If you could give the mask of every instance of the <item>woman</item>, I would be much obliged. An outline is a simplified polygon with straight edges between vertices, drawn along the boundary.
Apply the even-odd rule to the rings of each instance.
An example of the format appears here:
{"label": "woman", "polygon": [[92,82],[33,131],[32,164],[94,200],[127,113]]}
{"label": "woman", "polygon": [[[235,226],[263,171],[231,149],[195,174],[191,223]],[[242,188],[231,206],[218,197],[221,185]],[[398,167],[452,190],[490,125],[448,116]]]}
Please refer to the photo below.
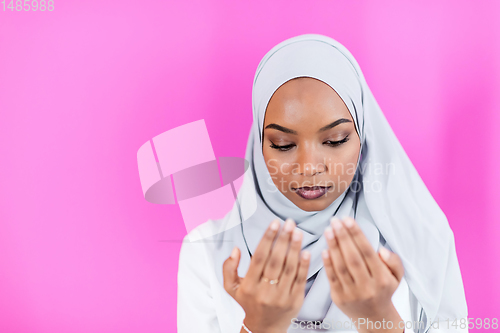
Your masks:
{"label": "woman", "polygon": [[249,166],[233,209],[221,220],[210,220],[190,233],[199,235],[219,233],[196,243],[185,241],[181,247],[178,281],[178,332],[232,332],[275,333],[303,331],[424,332],[466,331],[467,306],[452,233],[446,218],[430,194],[398,141],[375,100],[354,57],[342,44],[328,37],[315,34],[305,34],[283,41],[268,52],[257,67],[252,94],[254,119],[245,156]]}

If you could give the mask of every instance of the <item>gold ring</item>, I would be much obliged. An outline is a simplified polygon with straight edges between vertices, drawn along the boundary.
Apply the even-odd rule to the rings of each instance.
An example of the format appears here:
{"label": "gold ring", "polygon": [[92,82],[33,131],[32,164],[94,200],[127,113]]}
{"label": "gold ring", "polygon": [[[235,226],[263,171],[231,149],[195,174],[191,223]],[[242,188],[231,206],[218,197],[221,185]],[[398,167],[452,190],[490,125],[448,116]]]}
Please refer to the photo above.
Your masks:
{"label": "gold ring", "polygon": [[262,277],[262,280],[265,282],[269,282],[271,285],[276,284],[279,282],[279,279],[277,279],[269,280],[268,278],[264,277]]}

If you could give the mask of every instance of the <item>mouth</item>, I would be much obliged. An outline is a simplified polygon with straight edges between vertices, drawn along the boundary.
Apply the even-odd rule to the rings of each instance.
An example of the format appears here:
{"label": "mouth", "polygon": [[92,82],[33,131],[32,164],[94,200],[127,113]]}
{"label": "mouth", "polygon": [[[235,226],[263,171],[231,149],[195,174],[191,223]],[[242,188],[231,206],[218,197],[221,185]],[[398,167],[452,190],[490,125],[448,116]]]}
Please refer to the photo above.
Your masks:
{"label": "mouth", "polygon": [[331,187],[332,189],[332,186],[303,186],[305,187],[296,188],[292,188],[293,191],[303,198],[309,200],[311,200],[319,198],[326,194]]}

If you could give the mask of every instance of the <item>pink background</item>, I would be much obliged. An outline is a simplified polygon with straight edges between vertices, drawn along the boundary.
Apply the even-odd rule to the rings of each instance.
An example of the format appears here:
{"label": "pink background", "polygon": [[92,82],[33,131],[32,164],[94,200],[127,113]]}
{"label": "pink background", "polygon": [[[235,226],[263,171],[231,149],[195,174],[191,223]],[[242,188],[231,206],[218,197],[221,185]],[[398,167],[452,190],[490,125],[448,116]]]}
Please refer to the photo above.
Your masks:
{"label": "pink background", "polygon": [[167,130],[200,119],[205,119],[216,156],[243,156],[251,119],[251,90],[254,73],[260,59],[273,46],[286,38],[305,33],[324,33],[342,42],[356,57],[379,104],[434,197],[448,216],[455,237],[471,318],[500,318],[500,219],[496,211],[500,202],[500,3],[496,1],[363,1],[341,0],[285,1],[56,1],[54,12],[11,12],[0,7],[0,332],[176,332],[176,276],[180,240],[186,233],[178,207],[149,204],[143,197],[137,169],[136,151],[145,141]]}

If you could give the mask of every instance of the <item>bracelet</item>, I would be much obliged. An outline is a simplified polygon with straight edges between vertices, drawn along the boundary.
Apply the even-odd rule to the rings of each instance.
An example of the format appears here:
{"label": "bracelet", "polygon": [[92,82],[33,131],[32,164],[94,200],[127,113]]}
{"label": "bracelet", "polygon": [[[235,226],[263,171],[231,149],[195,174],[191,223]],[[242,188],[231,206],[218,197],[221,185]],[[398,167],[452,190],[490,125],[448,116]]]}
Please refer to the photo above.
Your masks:
{"label": "bracelet", "polygon": [[245,331],[249,333],[252,333],[246,326],[242,321],[242,326]]}

